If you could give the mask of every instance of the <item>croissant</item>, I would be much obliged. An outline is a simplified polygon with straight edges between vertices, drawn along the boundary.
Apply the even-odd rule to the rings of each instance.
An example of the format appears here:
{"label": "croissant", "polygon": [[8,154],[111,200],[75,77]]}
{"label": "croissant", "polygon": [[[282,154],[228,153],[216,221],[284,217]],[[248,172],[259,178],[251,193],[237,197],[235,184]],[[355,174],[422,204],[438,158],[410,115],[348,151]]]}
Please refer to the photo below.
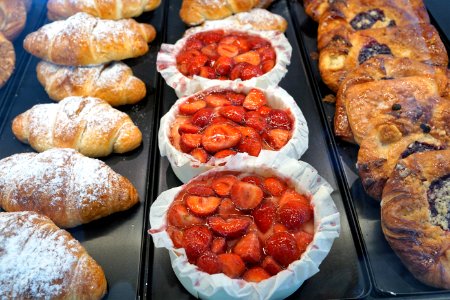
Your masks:
{"label": "croissant", "polygon": [[116,106],[135,103],[142,99],[146,94],[146,88],[144,83],[138,78],[133,76],[132,70],[125,64],[121,62],[116,62],[109,64],[103,64],[98,66],[86,67],[75,67],[55,65],[49,62],[41,61],[37,66],[37,76],[39,81],[44,87],[50,98],[56,101],[59,101],[69,96],[88,96],[97,97],[108,102],[111,106]]}
{"label": "croissant", "polygon": [[5,84],[12,74],[14,70],[15,66],[15,53],[13,45],[10,41],[6,39],[0,31],[0,62],[1,60],[0,69],[0,88]]}
{"label": "croissant", "polygon": [[102,161],[86,157],[72,149],[58,148],[39,153],[26,153],[16,154],[0,160],[0,206],[7,211],[34,211],[47,216],[60,227],[67,228],[90,222],[117,212],[127,210],[139,201],[137,191],[128,179],[116,173]]}
{"label": "croissant", "polygon": [[0,293],[3,299],[101,299],[106,292],[107,284],[103,270],[97,263],[86,251],[83,246],[66,231],[59,228],[48,218],[33,212],[0,212]]}
{"label": "croissant", "polygon": [[274,0],[183,0],[181,9],[180,10],[180,16],[184,23],[191,26],[200,24],[207,20],[213,20],[222,19],[236,13],[248,11],[253,8],[266,7],[270,5]]}
{"label": "croissant", "polygon": [[51,20],[58,20],[65,19],[79,12],[84,12],[103,19],[111,19],[115,20],[136,17],[140,15],[144,12],[156,9],[160,4],[161,0],[114,0],[110,1],[92,0],[50,0],[47,2],[48,18]]}
{"label": "croissant", "polygon": [[24,2],[20,0],[0,0],[0,31],[8,40],[12,40],[16,38],[22,31],[25,25],[26,21],[27,10]]}
{"label": "croissant", "polygon": [[68,97],[58,103],[36,105],[27,111],[14,118],[12,125],[12,131],[19,140],[25,143],[29,143],[36,151],[41,152],[51,148],[72,148],[87,156],[96,157],[107,156],[113,152],[122,153],[133,150],[139,146],[142,140],[142,135],[139,129],[133,123],[128,115],[111,107],[108,103],[98,98],[86,97]]}
{"label": "croissant", "polygon": [[93,17],[85,13],[78,13],[73,16],[65,20],[53,22],[42,27],[38,30],[27,35],[23,44],[26,51],[40,58],[60,65],[77,66],[95,65],[105,63],[116,60],[120,60],[144,55],[148,50],[148,43],[152,41],[156,35],[154,27],[148,24],[141,24],[132,19],[121,20],[117,21],[109,20],[104,20]]}

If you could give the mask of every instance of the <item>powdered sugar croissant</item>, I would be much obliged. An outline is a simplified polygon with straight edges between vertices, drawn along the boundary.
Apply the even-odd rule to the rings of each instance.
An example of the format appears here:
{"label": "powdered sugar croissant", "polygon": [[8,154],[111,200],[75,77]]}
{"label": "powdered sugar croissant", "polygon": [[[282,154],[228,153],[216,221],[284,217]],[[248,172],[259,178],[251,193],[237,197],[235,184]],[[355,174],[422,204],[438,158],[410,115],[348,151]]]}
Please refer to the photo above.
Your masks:
{"label": "powdered sugar croissant", "polygon": [[106,156],[112,153],[122,153],[130,151],[138,147],[142,140],[142,133],[134,124],[128,115],[111,107],[108,103],[100,99],[91,97],[68,97],[58,103],[36,105],[13,120],[12,129],[14,134],[20,141],[30,144],[36,151],[41,152],[51,148],[72,148],[87,156],[94,157]]}
{"label": "powdered sugar croissant", "polygon": [[97,97],[108,102],[111,106],[116,106],[135,103],[142,99],[146,94],[146,88],[144,82],[133,75],[131,68],[121,62],[117,62],[89,67],[75,67],[55,65],[49,62],[41,61],[36,68],[38,80],[44,87],[50,98],[56,101],[59,101],[69,96],[88,96]]}
{"label": "powdered sugar croissant", "polygon": [[38,30],[27,35],[24,41],[24,48],[32,54],[40,58],[60,65],[77,66],[93,65],[140,56],[145,54],[148,50],[148,43],[152,41],[156,36],[156,32],[153,26],[149,24],[141,24],[132,19],[121,20],[117,21],[99,19],[85,13],[78,13],[73,16],[65,20],[55,22],[45,25]]}
{"label": "powdered sugar croissant", "polygon": [[48,16],[50,20],[55,20],[64,19],[73,15],[79,12],[85,12],[97,17],[104,19],[113,19],[113,20],[136,17],[147,11],[155,10],[160,4],[161,0],[115,0],[109,1],[93,0],[49,0],[47,3]]}
{"label": "powdered sugar croissant", "polygon": [[67,231],[59,229],[51,220],[44,216],[33,212],[17,212],[11,213],[1,212],[0,217],[0,296],[4,299],[100,299],[106,293],[107,285],[103,270],[86,251],[83,246],[70,235]]}
{"label": "powdered sugar croissant", "polygon": [[127,210],[138,202],[138,195],[136,190],[129,180],[115,172],[102,161],[86,157],[73,150],[74,149],[53,149],[40,153],[23,153],[10,156],[0,161],[0,206],[7,211],[34,211],[46,215],[57,225],[65,228],[77,226],[109,215],[115,212]]}

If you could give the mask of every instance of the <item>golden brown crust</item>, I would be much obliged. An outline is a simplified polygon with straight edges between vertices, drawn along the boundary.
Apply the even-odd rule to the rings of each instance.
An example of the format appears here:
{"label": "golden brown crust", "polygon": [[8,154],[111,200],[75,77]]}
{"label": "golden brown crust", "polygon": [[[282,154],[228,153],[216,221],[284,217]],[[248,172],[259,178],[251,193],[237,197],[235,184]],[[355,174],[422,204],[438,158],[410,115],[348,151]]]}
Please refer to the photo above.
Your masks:
{"label": "golden brown crust", "polygon": [[116,106],[136,103],[146,96],[146,88],[144,83],[138,78],[133,76],[132,70],[125,64],[121,62],[115,62],[108,65],[102,65],[90,67],[71,67],[56,65],[45,61],[41,61],[36,68],[38,80],[44,87],[50,98],[56,101],[59,101],[69,96],[88,96],[100,98],[106,101],[112,106]]}
{"label": "golden brown crust", "polygon": [[432,182],[450,174],[450,150],[419,153],[412,155],[398,163],[391,177],[386,184],[381,205],[381,225],[387,241],[409,271],[419,280],[426,284],[439,288],[450,289],[450,263],[449,259],[450,239],[447,231],[438,226],[432,224],[428,198],[429,187]]}
{"label": "golden brown crust", "polygon": [[[414,24],[416,25],[401,26],[357,31],[346,36],[336,36],[332,38],[330,43],[321,50],[319,58],[319,69],[323,80],[333,91],[337,91],[340,85],[349,72],[371,57],[369,54],[373,53],[371,49],[377,48],[382,50],[381,54],[389,52],[394,57],[406,58],[436,66],[446,67],[448,62],[447,52],[436,30],[432,25],[426,24]],[[375,52],[379,54],[381,50]]]}
{"label": "golden brown crust", "polygon": [[106,156],[112,153],[124,153],[135,149],[142,143],[142,133],[133,123],[128,115],[113,108],[106,102],[98,98],[88,97],[73,97],[67,98],[56,104],[46,104],[36,105],[29,110],[19,115],[13,120],[12,131],[19,140],[25,143],[29,143],[36,151],[41,152],[53,148],[72,148],[89,157],[99,157]]}
{"label": "golden brown crust", "polygon": [[16,212],[12,213],[0,212],[0,260],[3,271],[0,275],[0,290],[4,299],[100,299],[106,294],[107,284],[103,270],[86,251],[83,246],[66,231],[58,228],[48,217],[32,212]]}
{"label": "golden brown crust", "polygon": [[120,0],[106,1],[96,0],[92,1],[84,0],[50,0],[47,2],[48,18],[51,20],[60,20],[65,19],[79,12],[84,12],[96,17],[103,19],[109,19],[116,20],[130,18],[139,16],[144,12],[156,9],[160,4],[162,0]]}
{"label": "golden brown crust", "polygon": [[110,20],[104,20],[93,17],[85,13],[79,13],[63,21],[56,21],[41,27],[38,31],[28,34],[24,41],[24,48],[32,54],[40,58],[57,64],[71,66],[77,66],[96,65],[116,60],[120,60],[143,55],[148,51],[148,43],[152,41],[156,35],[154,27],[148,24],[142,24],[130,19],[116,21]]}
{"label": "golden brown crust", "polygon": [[268,6],[272,1],[250,0],[183,0],[181,9],[180,10],[180,16],[184,23],[191,26],[200,24],[207,20],[214,20],[226,18],[236,13],[249,11],[253,8]]}
{"label": "golden brown crust", "polygon": [[278,31],[285,32],[287,28],[287,22],[282,16],[272,13],[264,9],[256,8],[246,12],[241,12],[227,18],[226,20],[230,20],[238,23],[238,26],[250,24],[255,30],[273,30]]}
{"label": "golden brown crust", "polygon": [[0,88],[5,84],[12,74],[14,70],[15,66],[15,53],[14,48],[12,43],[3,36],[0,31],[0,58],[1,62],[0,67]]}
{"label": "golden brown crust", "polygon": [[25,25],[26,21],[26,16],[27,12],[26,7],[24,2],[20,0],[0,0],[0,31],[8,40],[12,40],[16,38],[22,31]]}
{"label": "golden brown crust", "polygon": [[7,211],[34,211],[45,215],[51,219],[60,227],[68,228],[87,223],[119,211],[127,210],[138,202],[138,193],[128,179],[116,173],[102,161],[89,158],[82,155],[72,149],[57,149],[49,150],[38,154],[34,153],[19,154],[11,156],[0,161],[0,203],[2,208]]}
{"label": "golden brown crust", "polygon": [[320,19],[323,14],[329,10],[330,2],[329,0],[303,0],[303,3],[306,14],[311,17],[314,21],[319,22]]}

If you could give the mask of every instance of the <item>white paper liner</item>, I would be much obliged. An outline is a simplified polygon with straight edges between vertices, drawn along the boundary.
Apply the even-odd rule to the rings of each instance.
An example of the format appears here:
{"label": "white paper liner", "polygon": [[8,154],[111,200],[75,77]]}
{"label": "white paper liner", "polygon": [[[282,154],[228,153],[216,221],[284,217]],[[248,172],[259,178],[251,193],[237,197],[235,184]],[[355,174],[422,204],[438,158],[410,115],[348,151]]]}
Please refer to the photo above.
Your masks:
{"label": "white paper liner", "polygon": [[[176,176],[184,183],[197,175],[225,162],[231,157],[217,159],[213,158],[206,163],[201,163],[190,155],[177,150],[170,141],[170,127],[179,113],[179,105],[192,96],[180,98],[161,119],[158,137],[158,142],[161,156],[167,156],[169,161]],[[268,153],[276,153],[297,159],[301,157],[308,148],[308,129],[306,121],[300,109],[293,98],[281,87],[272,87],[262,90],[266,96],[268,104],[271,108],[285,109],[289,109],[294,119],[293,133],[291,138],[287,144],[278,151],[265,150],[261,150],[259,157],[265,158]],[[224,89],[247,94],[253,87],[248,86],[238,82],[228,81],[215,86],[210,86],[215,82],[205,82],[201,85],[202,93],[209,89],[214,90],[219,90]]]}
{"label": "white paper liner", "polygon": [[194,296],[200,298],[229,299],[283,299],[298,289],[304,281],[319,272],[319,266],[330,250],[334,240],[340,234],[340,215],[331,197],[332,188],[309,164],[272,153],[268,158],[254,157],[244,154],[239,154],[230,159],[226,166],[218,167],[203,174],[196,178],[197,179],[215,172],[230,170],[256,174],[264,176],[274,175],[287,180],[298,192],[312,196],[311,203],[314,209],[314,238],[300,259],[289,265],[287,269],[270,278],[259,283],[252,283],[239,279],[232,279],[223,274],[217,274],[211,275],[198,270],[197,266],[189,263],[184,249],[175,249],[171,240],[165,229],[167,225],[166,215],[169,207],[177,194],[183,189],[185,185],[163,192],[151,206],[150,215],[151,233],[155,247],[168,249],[175,274],[186,289]]}
{"label": "white paper liner", "polygon": [[[161,74],[168,85],[174,89],[178,97],[193,94],[201,90],[201,86],[208,82],[213,82],[214,85],[221,84],[224,80],[210,79],[198,76],[194,76],[191,78],[185,76],[177,69],[176,56],[184,46],[188,38],[192,35],[201,32],[221,29],[227,31],[237,31],[259,36],[271,42],[277,56],[276,63],[273,69],[259,77],[255,77],[245,81],[238,79],[236,81],[264,89],[265,88],[278,85],[287,72],[287,67],[290,63],[292,48],[284,34],[277,31],[255,31],[251,25],[238,25],[232,22],[221,20],[216,21],[211,21],[201,27],[195,27],[187,30],[183,38],[177,41],[174,45],[170,44],[162,44],[159,52],[157,56],[157,69]],[[227,82],[234,82],[231,80],[225,80]]]}

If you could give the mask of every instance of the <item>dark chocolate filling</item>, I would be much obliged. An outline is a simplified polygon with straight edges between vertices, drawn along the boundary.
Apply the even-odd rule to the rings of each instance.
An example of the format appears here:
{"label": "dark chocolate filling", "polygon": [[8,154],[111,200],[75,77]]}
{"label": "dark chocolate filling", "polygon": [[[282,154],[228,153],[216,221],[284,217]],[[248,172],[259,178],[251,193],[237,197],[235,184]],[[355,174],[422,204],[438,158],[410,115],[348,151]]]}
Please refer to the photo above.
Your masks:
{"label": "dark chocolate filling", "polygon": [[443,150],[444,148],[445,147],[430,144],[416,141],[415,142],[409,145],[405,151],[401,154],[401,158],[403,159],[411,155],[412,154],[420,152],[424,152],[436,150]]}
{"label": "dark chocolate filling", "polygon": [[360,65],[370,58],[377,55],[383,54],[388,55],[392,55],[391,49],[385,44],[381,44],[374,40],[367,44],[363,47],[362,47],[358,56],[358,61]]}
{"label": "dark chocolate filling", "polygon": [[350,24],[354,30],[362,30],[371,28],[377,21],[384,21],[385,17],[384,12],[380,9],[373,9],[366,12],[362,12],[357,14],[350,22]]}

